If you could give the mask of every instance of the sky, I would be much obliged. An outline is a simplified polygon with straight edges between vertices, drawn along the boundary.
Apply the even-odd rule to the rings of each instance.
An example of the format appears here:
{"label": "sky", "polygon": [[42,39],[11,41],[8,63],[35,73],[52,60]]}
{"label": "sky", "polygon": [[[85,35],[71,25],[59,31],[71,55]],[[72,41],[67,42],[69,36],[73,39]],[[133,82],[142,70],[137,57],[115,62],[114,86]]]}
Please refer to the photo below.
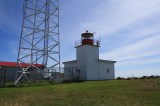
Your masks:
{"label": "sky", "polygon": [[[95,39],[101,40],[100,55],[100,59],[112,60],[117,61],[115,65],[115,73],[116,77],[132,77],[132,75],[136,77],[147,75],[160,75],[160,0],[60,0],[60,30],[61,52],[61,62],[66,61],[72,60],[76,59],[75,42],[81,38],[81,34],[87,30],[90,32],[94,33]],[[21,31],[23,15],[23,0],[0,0],[0,61],[16,61],[18,52],[19,40]]]}

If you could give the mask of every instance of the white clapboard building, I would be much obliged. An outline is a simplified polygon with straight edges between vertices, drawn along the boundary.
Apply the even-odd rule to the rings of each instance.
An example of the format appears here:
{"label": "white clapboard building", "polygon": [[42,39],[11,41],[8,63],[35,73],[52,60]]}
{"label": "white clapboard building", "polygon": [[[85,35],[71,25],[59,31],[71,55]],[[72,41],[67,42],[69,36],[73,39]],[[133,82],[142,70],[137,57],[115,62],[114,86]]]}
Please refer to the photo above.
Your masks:
{"label": "white clapboard building", "polygon": [[64,66],[64,80],[101,80],[114,79],[115,77],[115,72],[114,63],[116,63],[116,61],[105,60],[99,59],[99,51],[100,43],[98,40],[94,40],[94,34],[87,31],[85,33],[81,34],[81,40],[76,42],[75,44],[76,52],[76,60],[69,61],[63,62]]}

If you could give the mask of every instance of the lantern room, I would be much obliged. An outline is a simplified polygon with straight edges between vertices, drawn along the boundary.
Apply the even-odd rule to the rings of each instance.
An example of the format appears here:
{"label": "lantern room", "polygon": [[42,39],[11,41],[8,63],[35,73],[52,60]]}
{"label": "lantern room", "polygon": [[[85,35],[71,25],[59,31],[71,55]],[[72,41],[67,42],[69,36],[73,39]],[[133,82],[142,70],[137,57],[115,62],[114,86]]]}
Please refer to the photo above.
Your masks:
{"label": "lantern room", "polygon": [[94,44],[93,33],[89,33],[87,30],[85,33],[81,34],[82,44],[83,45],[88,44],[89,45],[93,45]]}
{"label": "lantern room", "polygon": [[100,41],[98,40],[94,40],[94,34],[89,32],[88,33],[88,29],[86,32],[81,34],[81,40],[80,41],[76,41],[75,43],[75,47],[81,46],[84,45],[91,45],[100,47]]}

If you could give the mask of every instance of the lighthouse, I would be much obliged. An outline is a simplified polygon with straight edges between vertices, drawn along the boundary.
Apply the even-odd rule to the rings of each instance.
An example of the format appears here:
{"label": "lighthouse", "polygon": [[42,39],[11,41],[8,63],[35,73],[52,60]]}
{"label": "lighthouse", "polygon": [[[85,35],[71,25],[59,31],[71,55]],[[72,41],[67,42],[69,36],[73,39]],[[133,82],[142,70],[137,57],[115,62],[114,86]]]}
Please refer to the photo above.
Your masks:
{"label": "lighthouse", "polygon": [[63,62],[64,66],[64,80],[101,80],[114,79],[115,77],[114,63],[116,63],[116,61],[106,60],[99,59],[99,53],[100,41],[94,39],[94,34],[87,31],[86,32],[81,34],[81,40],[75,42],[76,54],[76,60],[69,61]]}

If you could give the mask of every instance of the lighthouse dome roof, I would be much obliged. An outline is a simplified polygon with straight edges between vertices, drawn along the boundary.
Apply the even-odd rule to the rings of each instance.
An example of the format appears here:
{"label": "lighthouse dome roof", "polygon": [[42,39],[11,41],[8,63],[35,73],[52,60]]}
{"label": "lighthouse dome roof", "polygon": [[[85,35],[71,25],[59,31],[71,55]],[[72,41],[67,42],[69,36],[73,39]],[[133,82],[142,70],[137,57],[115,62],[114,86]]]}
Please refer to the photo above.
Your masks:
{"label": "lighthouse dome roof", "polygon": [[83,38],[84,37],[93,37],[94,36],[93,33],[89,33],[88,30],[86,32],[81,34]]}

